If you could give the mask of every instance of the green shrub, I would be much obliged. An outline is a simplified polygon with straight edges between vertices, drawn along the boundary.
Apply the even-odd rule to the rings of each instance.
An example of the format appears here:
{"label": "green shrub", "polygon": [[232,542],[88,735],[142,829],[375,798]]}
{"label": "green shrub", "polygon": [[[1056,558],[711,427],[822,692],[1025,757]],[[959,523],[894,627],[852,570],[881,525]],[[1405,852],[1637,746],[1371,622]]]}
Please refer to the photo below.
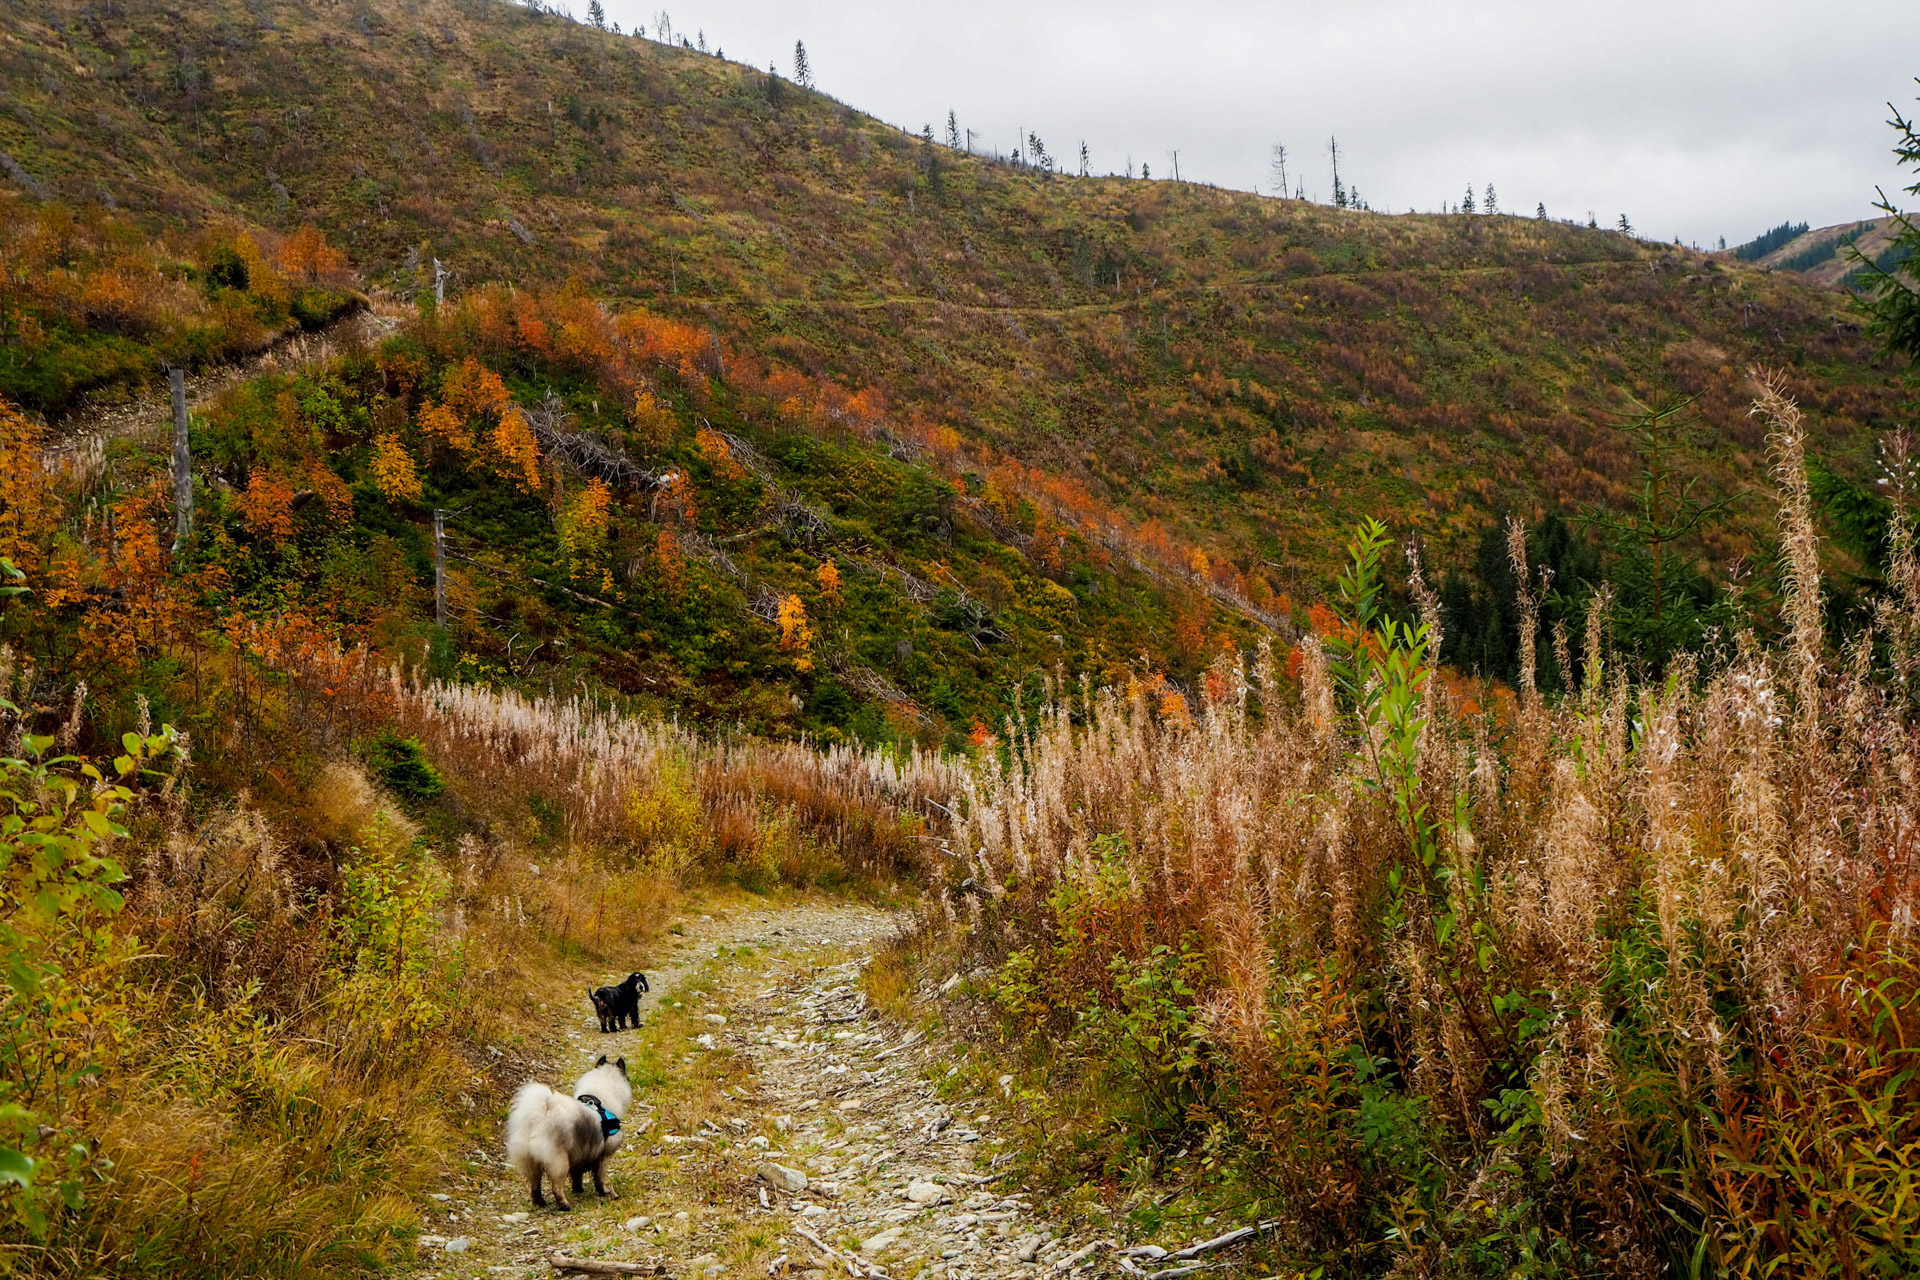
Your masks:
{"label": "green shrub", "polygon": [[210,256],[205,269],[204,279],[209,293],[222,289],[245,291],[249,285],[249,272],[245,261],[232,245],[220,245]]}
{"label": "green shrub", "polygon": [[[85,1188],[108,1174],[91,1149],[75,1112],[85,1088],[129,1030],[125,1007],[102,997],[108,976],[121,970],[133,952],[110,926],[125,903],[113,886],[127,878],[118,864],[102,854],[107,843],[128,833],[120,823],[139,775],[174,746],[170,727],[157,735],[127,734],[110,783],[95,765],[70,757],[45,758],[53,738],[27,737],[27,759],[0,759],[0,958],[7,988],[0,1006],[0,1222],[44,1238],[55,1211],[80,1209]],[[0,711],[20,716],[13,704],[0,701]]]}
{"label": "green shrub", "polygon": [[403,799],[412,802],[425,802],[436,798],[446,791],[446,784],[440,773],[427,758],[419,742],[387,732],[374,741],[369,751],[369,762],[391,791]]}

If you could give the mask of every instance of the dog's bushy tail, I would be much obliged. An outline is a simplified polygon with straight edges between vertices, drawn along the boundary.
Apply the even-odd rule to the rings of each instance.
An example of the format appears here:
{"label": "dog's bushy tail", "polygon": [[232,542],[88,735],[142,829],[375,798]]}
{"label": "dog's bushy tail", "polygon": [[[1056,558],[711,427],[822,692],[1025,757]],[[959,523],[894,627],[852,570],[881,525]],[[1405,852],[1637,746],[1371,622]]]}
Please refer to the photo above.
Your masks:
{"label": "dog's bushy tail", "polygon": [[528,1081],[516,1093],[507,1121],[506,1146],[508,1159],[527,1185],[532,1185],[541,1171],[553,1163],[554,1152],[547,1120],[555,1108],[570,1101],[543,1083]]}

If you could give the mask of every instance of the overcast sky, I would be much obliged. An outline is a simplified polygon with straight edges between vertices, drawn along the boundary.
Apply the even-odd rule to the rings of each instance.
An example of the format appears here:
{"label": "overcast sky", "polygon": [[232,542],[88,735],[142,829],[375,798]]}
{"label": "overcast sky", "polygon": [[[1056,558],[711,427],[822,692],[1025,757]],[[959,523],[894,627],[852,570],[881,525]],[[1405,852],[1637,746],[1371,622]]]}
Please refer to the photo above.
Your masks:
{"label": "overcast sky", "polygon": [[1271,193],[1270,148],[1281,141],[1310,198],[1331,198],[1327,139],[1339,137],[1342,176],[1375,210],[1434,210],[1492,182],[1503,208],[1614,223],[1624,211],[1643,236],[1736,244],[1788,218],[1824,225],[1870,216],[1875,186],[1908,186],[1889,154],[1888,99],[1911,116],[1920,87],[1920,0],[1617,0],[1609,5],[1551,0],[1230,0],[1149,4],[1131,0],[988,0],[968,4],[839,0],[605,0],[609,19],[654,35],[664,6],[677,36],[700,34],[730,58],[791,73],[794,41],[804,38],[818,87],[855,107],[914,130],[929,122],[941,134],[949,108],[982,146],[1008,153],[1028,129],[1070,168],[1084,139],[1097,174],[1150,164],[1154,177],[1171,176],[1175,149],[1182,178]]}

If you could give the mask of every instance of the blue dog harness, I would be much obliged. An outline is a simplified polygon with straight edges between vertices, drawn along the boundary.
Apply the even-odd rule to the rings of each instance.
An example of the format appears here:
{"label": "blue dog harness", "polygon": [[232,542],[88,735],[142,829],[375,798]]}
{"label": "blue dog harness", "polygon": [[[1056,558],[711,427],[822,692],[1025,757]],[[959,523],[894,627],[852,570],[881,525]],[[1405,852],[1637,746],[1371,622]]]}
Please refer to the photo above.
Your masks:
{"label": "blue dog harness", "polygon": [[599,1115],[603,1137],[610,1137],[620,1132],[621,1124],[619,1117],[612,1113],[595,1095],[579,1095],[577,1101],[592,1107]]}

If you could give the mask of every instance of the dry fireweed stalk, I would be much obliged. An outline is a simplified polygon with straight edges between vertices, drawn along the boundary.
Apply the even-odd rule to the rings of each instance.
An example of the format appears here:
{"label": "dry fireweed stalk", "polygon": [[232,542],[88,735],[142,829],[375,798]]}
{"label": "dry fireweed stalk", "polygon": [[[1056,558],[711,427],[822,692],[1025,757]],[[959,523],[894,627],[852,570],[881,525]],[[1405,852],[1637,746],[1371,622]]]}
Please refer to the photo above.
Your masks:
{"label": "dry fireweed stalk", "polygon": [[[1920,1087],[1901,1064],[1920,1029],[1920,989],[1912,955],[1920,778],[1909,689],[1920,603],[1908,515],[1895,517],[1890,592],[1869,641],[1836,656],[1826,644],[1802,416],[1777,377],[1760,373],[1754,411],[1771,429],[1786,570],[1778,642],[1747,630],[1714,662],[1683,658],[1643,687],[1606,651],[1608,595],[1594,599],[1578,647],[1581,687],[1555,702],[1535,684],[1542,579],[1528,570],[1524,529],[1509,528],[1523,640],[1518,707],[1486,710],[1440,694],[1412,631],[1302,638],[1285,679],[1270,658],[1216,668],[1195,708],[1158,703],[1137,685],[1031,711],[1010,750],[970,775],[952,837],[990,894],[928,926],[1020,975],[1026,1033],[1083,1042],[1123,1110],[1118,1162],[1224,1131],[1237,1136],[1234,1176],[1283,1213],[1293,1253],[1381,1272],[1481,1238],[1493,1212],[1567,1269],[1637,1275],[1675,1255],[1723,1273],[1812,1272],[1848,1256],[1857,1275],[1898,1275],[1915,1222],[1902,1155],[1920,1141]],[[1574,637],[1555,632],[1555,659],[1571,673]],[[1407,719],[1373,713],[1401,698]]]}
{"label": "dry fireweed stalk", "polygon": [[853,869],[892,875],[916,866],[922,859],[916,815],[937,814],[963,787],[952,760],[917,748],[905,756],[841,745],[820,749],[797,743],[715,742],[669,723],[640,720],[585,698],[541,698],[459,683],[407,680],[395,669],[391,678],[396,721],[457,775],[484,779],[494,801],[536,799],[559,814],[559,825],[573,844],[608,849],[667,845],[669,869],[684,872],[700,859],[758,855],[766,816],[790,810],[819,847],[849,861]]}

